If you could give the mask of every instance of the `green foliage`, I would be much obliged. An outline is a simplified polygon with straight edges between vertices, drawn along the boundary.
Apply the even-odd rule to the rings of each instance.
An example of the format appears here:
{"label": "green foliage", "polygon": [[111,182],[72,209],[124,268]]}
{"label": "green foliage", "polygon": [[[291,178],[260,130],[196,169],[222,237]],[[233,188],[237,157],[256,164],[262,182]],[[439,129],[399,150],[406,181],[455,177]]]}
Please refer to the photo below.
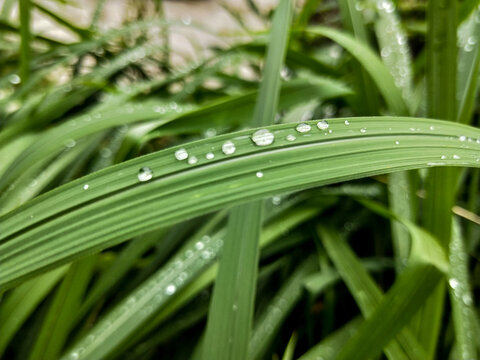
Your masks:
{"label": "green foliage", "polygon": [[[0,7],[0,358],[9,359],[281,359],[478,359],[480,352],[479,299],[479,219],[480,143],[478,89],[480,65],[480,9],[476,1],[308,0],[298,7],[290,0],[282,0],[270,14],[255,0],[245,0],[247,12],[265,25],[267,33],[250,31],[242,13],[225,6],[248,36],[236,37],[211,33],[204,25],[167,19],[164,1],[131,2],[131,18],[111,30],[103,30],[102,13],[112,11],[110,2],[97,1],[86,26],[67,16],[68,2],[52,4],[30,0],[5,0]],[[191,36],[196,62],[178,50],[167,38],[181,30],[217,36],[227,45],[204,52]],[[71,35],[70,42],[37,32],[36,21],[38,13]]]}

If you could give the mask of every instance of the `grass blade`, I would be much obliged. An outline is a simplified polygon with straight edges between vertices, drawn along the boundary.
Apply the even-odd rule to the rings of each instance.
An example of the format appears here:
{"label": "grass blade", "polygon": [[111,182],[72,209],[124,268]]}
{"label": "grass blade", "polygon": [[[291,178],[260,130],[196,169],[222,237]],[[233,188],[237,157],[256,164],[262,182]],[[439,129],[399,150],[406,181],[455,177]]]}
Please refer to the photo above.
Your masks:
{"label": "grass blade", "polygon": [[20,77],[23,82],[25,82],[28,80],[30,73],[30,61],[31,57],[30,42],[31,38],[30,29],[30,0],[19,0],[20,20],[20,35],[21,39],[20,48]]}
{"label": "grass blade", "polygon": [[[344,240],[330,229],[318,228],[322,242],[335,265],[361,310],[365,318],[369,318],[381,302],[384,297],[381,290],[378,286],[368,274]],[[385,347],[384,351],[389,359],[423,359],[424,355],[421,346],[417,344],[414,337],[408,330],[404,330],[391,342]]]}
{"label": "grass blade", "polygon": [[[480,130],[456,123],[419,119],[382,117],[378,118],[351,118],[347,127],[344,119],[331,119],[329,127],[333,132],[326,137],[323,131],[312,131],[303,135],[298,133],[294,143],[285,138],[296,130],[289,124],[266,127],[275,135],[276,141],[268,147],[254,147],[250,138],[252,130],[219,136],[196,142],[184,146],[191,155],[198,155],[200,160],[194,165],[176,160],[174,154],[180,147],[164,150],[111,167],[77,180],[33,200],[0,218],[0,289],[49,266],[70,260],[88,252],[97,251],[135,236],[225,206],[280,193],[371,175],[434,165],[479,167],[478,154],[480,143],[470,142],[468,147],[456,139],[460,136],[480,137]],[[150,166],[154,175],[152,181],[142,182],[138,180],[139,168]],[[226,141],[234,141],[237,150],[233,156],[222,154],[221,149]],[[215,158],[207,161],[199,156],[213,150]],[[254,176],[260,168],[265,175],[261,178]],[[162,208],[155,205],[160,198],[164,202]],[[317,121],[310,121],[309,126],[316,127]],[[412,125],[419,131],[411,132]],[[89,185],[88,191],[84,189],[85,183]],[[436,128],[433,137],[431,127]],[[320,160],[323,167],[317,167]]]}
{"label": "grass blade", "polygon": [[[261,224],[263,204],[260,200],[236,207],[231,212],[228,224],[225,249],[220,261],[218,274],[214,287],[208,318],[202,354],[204,360],[216,359],[225,360],[245,359],[248,353],[254,309],[254,305],[259,249],[258,244]],[[280,72],[285,56],[288,41],[289,27],[293,10],[291,0],[282,0],[278,6],[273,19],[269,45],[265,62],[265,71],[263,75],[253,116],[253,123],[258,127],[274,123],[275,115],[277,110],[281,83]]]}
{"label": "grass blade", "polygon": [[477,359],[478,355],[475,341],[480,335],[476,330],[474,320],[477,315],[474,307],[468,272],[468,256],[458,221],[454,221],[452,239],[449,247],[450,251],[449,258],[450,266],[449,289],[450,299],[452,306],[453,321],[455,332],[457,351],[456,358],[464,360],[471,359]]}

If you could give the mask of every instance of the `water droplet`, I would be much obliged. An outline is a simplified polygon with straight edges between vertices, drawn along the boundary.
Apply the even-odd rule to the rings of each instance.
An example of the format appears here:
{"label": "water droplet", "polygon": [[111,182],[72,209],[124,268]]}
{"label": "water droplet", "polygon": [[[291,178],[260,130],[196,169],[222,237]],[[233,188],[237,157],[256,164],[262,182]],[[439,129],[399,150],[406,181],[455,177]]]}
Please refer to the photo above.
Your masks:
{"label": "water droplet", "polygon": [[192,165],[197,163],[198,161],[197,157],[193,156],[190,156],[188,159],[188,164],[191,164]]}
{"label": "water droplet", "polygon": [[301,123],[296,126],[296,131],[298,131],[300,133],[306,133],[310,131],[311,130],[311,126],[310,125],[305,123]]}
{"label": "water droplet", "polygon": [[192,23],[192,19],[191,16],[190,16],[186,15],[188,16],[183,16],[182,19],[182,23],[185,25],[190,25]]}
{"label": "water droplet", "polygon": [[236,148],[233,142],[231,141],[226,141],[222,146],[222,152],[226,155],[230,155],[236,152]]}
{"label": "water droplet", "polygon": [[286,140],[292,142],[296,140],[296,137],[294,135],[290,134],[286,136]]}
{"label": "water droplet", "polygon": [[167,111],[166,110],[163,106],[155,106],[153,110],[154,110],[154,112],[163,114]]}
{"label": "water droplet", "polygon": [[435,127],[434,126],[430,126],[429,129],[433,131],[434,129],[435,131]]}
{"label": "water droplet", "polygon": [[187,259],[192,257],[193,255],[193,251],[191,250],[186,250],[185,255],[185,256]]}
{"label": "water droplet", "polygon": [[256,173],[256,177],[258,178],[262,178],[264,174],[262,173],[264,172],[259,171],[257,172]]}
{"label": "water droplet", "polygon": [[9,76],[9,79],[8,77],[10,83],[14,85],[20,84],[21,80],[20,76],[17,74],[13,74]]}
{"label": "water droplet", "polygon": [[184,148],[180,148],[182,149],[176,150],[174,155],[177,160],[184,160],[188,158],[188,153]]}
{"label": "water droplet", "polygon": [[257,131],[253,134],[251,138],[255,145],[260,146],[266,146],[272,144],[274,140],[274,136],[269,130],[265,129],[262,129]]}
{"label": "water droplet", "polygon": [[459,285],[459,281],[455,278],[450,278],[449,280],[449,284],[452,289],[456,289]]}
{"label": "water droplet", "polygon": [[326,130],[330,126],[327,121],[328,120],[322,120],[317,123],[317,127],[321,130]]}
{"label": "water droplet", "polygon": [[399,141],[395,141],[395,144],[398,145],[401,143]]}
{"label": "water droplet", "polygon": [[196,241],[195,248],[198,250],[202,250],[205,246],[203,242],[199,241],[197,243]]}
{"label": "water droplet", "polygon": [[350,122],[347,120],[345,120],[344,123],[346,126],[350,125]]}
{"label": "water droplet", "polygon": [[272,199],[272,204],[276,206],[280,205],[282,200],[281,196],[274,196]]}
{"label": "water droplet", "polygon": [[176,286],[172,284],[171,284],[167,286],[165,292],[166,295],[170,295],[174,294],[176,290]]}
{"label": "water droplet", "polygon": [[138,180],[142,182],[149,181],[153,176],[153,171],[148,167],[142,167],[139,171],[137,177],[138,175]]}
{"label": "water droplet", "polygon": [[204,250],[206,251],[202,251],[201,256],[203,259],[207,260],[211,258],[212,254],[212,252],[208,250]]}
{"label": "water droplet", "polygon": [[447,159],[447,156],[446,155],[442,155],[441,158],[443,160]]}
{"label": "water droplet", "polygon": [[462,135],[463,136],[459,136],[459,140],[462,142],[464,142],[466,140],[466,136]]}
{"label": "water droplet", "polygon": [[214,158],[215,157],[213,153],[211,152],[210,152],[205,155],[206,159],[210,160]]}
{"label": "water droplet", "polygon": [[367,129],[366,131],[366,128],[363,128],[361,129],[360,130],[361,133],[366,133]]}
{"label": "water droplet", "polygon": [[70,354],[70,358],[73,359],[77,359],[79,358],[79,354],[77,352],[73,352]]}
{"label": "water droplet", "polygon": [[88,183],[87,185],[86,183],[83,187],[84,190],[87,190],[89,187]]}
{"label": "water droplet", "polygon": [[212,137],[216,135],[217,133],[216,129],[214,128],[210,128],[205,131],[205,137]]}
{"label": "water droplet", "polygon": [[458,155],[453,155],[453,159],[456,160],[458,160],[462,158]]}
{"label": "water droplet", "polygon": [[233,304],[232,309],[234,312],[238,311],[238,305],[237,304]]}
{"label": "water droplet", "polygon": [[64,145],[68,148],[71,148],[75,147],[76,143],[76,141],[72,139],[68,139],[64,141]]}
{"label": "water droplet", "polygon": [[462,300],[465,305],[469,306],[473,304],[473,300],[471,296],[469,294],[465,294],[462,296]]}

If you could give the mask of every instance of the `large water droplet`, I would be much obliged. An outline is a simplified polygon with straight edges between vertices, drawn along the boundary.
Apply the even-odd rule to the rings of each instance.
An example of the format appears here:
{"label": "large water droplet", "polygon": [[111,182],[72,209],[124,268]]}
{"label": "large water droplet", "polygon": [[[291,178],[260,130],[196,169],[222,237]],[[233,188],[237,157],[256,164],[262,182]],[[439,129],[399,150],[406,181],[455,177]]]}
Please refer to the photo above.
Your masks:
{"label": "large water droplet", "polygon": [[11,74],[13,75],[10,75],[8,79],[11,84],[16,85],[20,83],[21,81],[21,80],[20,76],[16,74]]}
{"label": "large water droplet", "polygon": [[328,129],[329,125],[329,124],[326,120],[322,120],[317,123],[317,127],[321,130],[325,130]]}
{"label": "large water droplet", "polygon": [[188,158],[188,153],[184,148],[180,148],[182,149],[177,150],[174,155],[177,160],[184,160]]}
{"label": "large water droplet", "polygon": [[450,278],[449,280],[449,284],[452,289],[456,289],[459,285],[459,281],[455,278]]}
{"label": "large water droplet", "polygon": [[310,131],[311,130],[311,126],[310,125],[305,123],[301,123],[296,126],[296,131],[298,131],[300,133],[306,133]]}
{"label": "large water droplet", "polygon": [[236,152],[236,148],[233,142],[231,141],[226,141],[222,146],[222,152],[226,155],[230,155]]}
{"label": "large water droplet", "polygon": [[84,190],[87,190],[89,187],[88,183],[87,185],[86,183],[83,187]]}
{"label": "large water droplet", "polygon": [[148,167],[142,167],[139,171],[137,177],[138,175],[138,180],[142,182],[149,181],[153,176],[153,171]]}
{"label": "large water droplet", "polygon": [[259,171],[257,172],[256,173],[257,178],[262,178],[264,174],[262,173],[264,172]]}
{"label": "large water droplet", "polygon": [[196,241],[195,248],[198,250],[202,250],[205,246],[203,242],[199,241],[197,243]]}
{"label": "large water droplet", "polygon": [[269,131],[269,130],[266,129],[262,129],[257,131],[253,134],[251,138],[255,145],[260,146],[266,146],[272,144],[274,140],[274,134]]}

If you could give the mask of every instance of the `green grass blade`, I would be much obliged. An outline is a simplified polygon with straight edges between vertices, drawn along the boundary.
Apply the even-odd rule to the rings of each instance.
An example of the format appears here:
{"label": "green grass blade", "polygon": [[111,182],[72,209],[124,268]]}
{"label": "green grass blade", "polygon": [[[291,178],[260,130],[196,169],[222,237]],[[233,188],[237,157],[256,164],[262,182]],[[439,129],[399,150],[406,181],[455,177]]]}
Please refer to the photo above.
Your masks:
{"label": "green grass blade", "polygon": [[67,339],[68,335],[74,324],[72,314],[76,312],[82,300],[85,291],[89,283],[92,272],[97,260],[97,256],[91,256],[71,265],[61,284],[56,293],[47,313],[30,354],[30,360],[51,359],[58,359]]}
{"label": "green grass blade", "polygon": [[42,5],[36,2],[31,1],[31,4],[42,13],[54,20],[57,23],[63,26],[67,29],[76,34],[82,39],[88,39],[91,35],[89,31],[81,28],[73,24]]}
{"label": "green grass blade", "polygon": [[439,283],[444,278],[444,274],[436,267],[430,264],[420,263],[408,266],[399,276],[397,280],[371,316],[359,327],[358,331],[354,336],[342,349],[337,358],[339,360],[350,359],[348,360],[361,359],[365,359],[377,356],[381,351],[393,338],[401,329],[407,325],[413,316],[420,308],[425,303],[425,299],[431,294]]}
{"label": "green grass blade", "polygon": [[20,46],[20,62],[19,66],[20,70],[20,77],[23,82],[25,82],[28,80],[30,73],[31,48],[30,17],[30,0],[19,0],[20,20],[20,35],[21,39]]}
{"label": "green grass blade", "polygon": [[[343,239],[337,234],[330,229],[320,228],[319,231],[322,242],[335,265],[361,310],[365,318],[369,318],[381,302],[384,297],[380,288],[368,274],[354,254]],[[392,341],[385,347],[384,351],[389,359],[423,359],[424,355],[421,346],[417,344],[414,337],[407,329],[397,335],[396,339]]]}
{"label": "green grass blade", "polygon": [[[202,359],[241,360],[247,356],[253,318],[259,248],[258,246],[262,215],[263,204],[260,200],[236,207],[231,212],[228,224],[225,249],[220,261],[218,274],[214,287],[208,318],[202,354]],[[273,18],[270,38],[265,63],[265,68],[258,95],[253,116],[253,123],[258,127],[274,123],[275,115],[278,105],[281,79],[280,72],[285,56],[288,41],[289,29],[292,13],[292,2],[288,0],[283,0],[279,4]]]}
{"label": "green grass blade", "polygon": [[465,23],[458,29],[459,45],[458,71],[457,78],[457,96],[459,104],[456,121],[467,124],[471,123],[475,104],[475,100],[478,93],[478,80],[480,68],[480,47],[476,39],[480,39],[480,22],[476,20],[480,17],[480,10],[477,6]]}
{"label": "green grass blade", "polygon": [[304,31],[308,34],[327,37],[346,49],[362,66],[366,70],[373,80],[387,104],[390,111],[397,115],[407,115],[409,112],[401,93],[392,76],[386,67],[374,52],[363,44],[346,34],[334,29],[319,26],[308,28]]}
{"label": "green grass blade", "polygon": [[298,340],[298,336],[297,333],[294,332],[291,337],[288,343],[283,356],[282,359],[283,360],[293,360],[294,353],[296,344]]}
{"label": "green grass blade", "polygon": [[[478,154],[480,143],[470,141],[467,148],[458,136],[480,137],[480,130],[455,123],[423,119],[381,117],[377,118],[349,118],[349,125],[345,125],[345,119],[331,119],[329,126],[332,134],[317,130],[317,120],[308,123],[313,129],[308,133],[299,133],[289,124],[267,127],[277,138],[272,145],[264,147],[254,146],[250,137],[253,129],[207,139],[182,146],[192,155],[198,156],[198,162],[193,165],[175,159],[174,154],[180,147],[164,150],[117,165],[77,180],[33,200],[0,218],[0,288],[52,265],[70,260],[88,252],[97,251],[135,236],[221,207],[290,191],[383,173],[435,165],[479,167]],[[142,182],[138,180],[139,169],[146,166],[153,170],[153,181]],[[233,141],[236,147],[235,154],[225,155],[220,151],[226,141]],[[215,159],[206,159],[202,156],[211,151]],[[285,138],[293,133],[297,138],[292,142]],[[163,203],[163,207],[154,206],[160,198]],[[264,176],[260,178],[255,173],[261,170]]]}
{"label": "green grass blade", "polygon": [[474,307],[474,303],[469,279],[468,264],[468,255],[461,232],[459,221],[454,221],[452,239],[449,247],[450,251],[449,258],[450,265],[449,284],[449,289],[450,299],[452,306],[453,322],[455,330],[455,337],[457,349],[457,353],[456,358],[464,360],[469,359],[477,359],[478,355],[475,341],[480,335],[476,330],[474,320],[477,315]]}
{"label": "green grass blade", "polygon": [[[446,119],[453,121],[456,117],[456,65],[457,55],[456,0],[437,1],[429,0],[427,11],[427,22],[428,26],[427,39],[427,112],[429,117]],[[431,169],[426,180],[426,199],[423,204],[423,226],[435,236],[446,249],[449,242],[451,231],[451,210],[454,203],[457,172],[453,169]],[[424,345],[427,355],[426,360],[434,359],[435,355],[440,328],[445,296],[445,288],[443,282],[428,301],[416,319],[418,330],[418,341]]]}
{"label": "green grass blade", "polygon": [[336,359],[338,354],[342,348],[352,337],[357,331],[363,320],[361,318],[357,318],[352,320],[341,328],[312,348],[297,360],[316,360],[321,359],[328,360],[332,360]]}
{"label": "green grass blade", "polygon": [[266,352],[277,334],[280,327],[292,309],[299,300],[302,294],[302,284],[305,277],[315,269],[315,261],[311,258],[304,261],[292,274],[284,283],[282,287],[271,301],[267,310],[261,314],[255,326],[250,343],[248,359],[262,359],[266,358]]}
{"label": "green grass blade", "polygon": [[10,293],[3,301],[0,308],[0,356],[4,352],[10,341],[29,316],[34,311],[36,307],[49,293],[56,283],[60,280],[67,270],[69,266],[65,266],[54,270],[37,278],[24,283]]}
{"label": "green grass blade", "polygon": [[[374,84],[366,69],[355,62],[353,69],[355,73],[355,78],[357,85],[357,93],[363,94],[356,105],[359,109],[359,115],[377,115],[379,112],[379,101],[377,89]],[[370,40],[364,22],[362,15],[356,8],[356,0],[340,0],[339,3],[344,26],[354,37],[358,42],[366,47],[370,47]]]}
{"label": "green grass blade", "polygon": [[[83,337],[68,354],[76,353],[78,349],[83,349],[84,355],[88,359],[103,357],[116,350],[116,346],[127,339],[126,345],[130,345],[139,339],[147,335],[155,326],[164,321],[173,313],[177,311],[214,281],[218,268],[214,260],[224,245],[222,238],[225,232],[223,230],[210,237],[200,232],[175,255],[171,260],[136,289],[110,312],[89,332]],[[277,220],[266,226],[262,232],[260,246],[264,247],[280,236],[286,231],[311,218],[318,213],[320,209],[305,209],[301,208],[286,212],[282,217],[281,221]],[[171,284],[174,280],[175,292],[166,298],[165,293]],[[145,311],[145,304],[149,304],[148,312]],[[92,337],[97,340],[90,341]]]}

